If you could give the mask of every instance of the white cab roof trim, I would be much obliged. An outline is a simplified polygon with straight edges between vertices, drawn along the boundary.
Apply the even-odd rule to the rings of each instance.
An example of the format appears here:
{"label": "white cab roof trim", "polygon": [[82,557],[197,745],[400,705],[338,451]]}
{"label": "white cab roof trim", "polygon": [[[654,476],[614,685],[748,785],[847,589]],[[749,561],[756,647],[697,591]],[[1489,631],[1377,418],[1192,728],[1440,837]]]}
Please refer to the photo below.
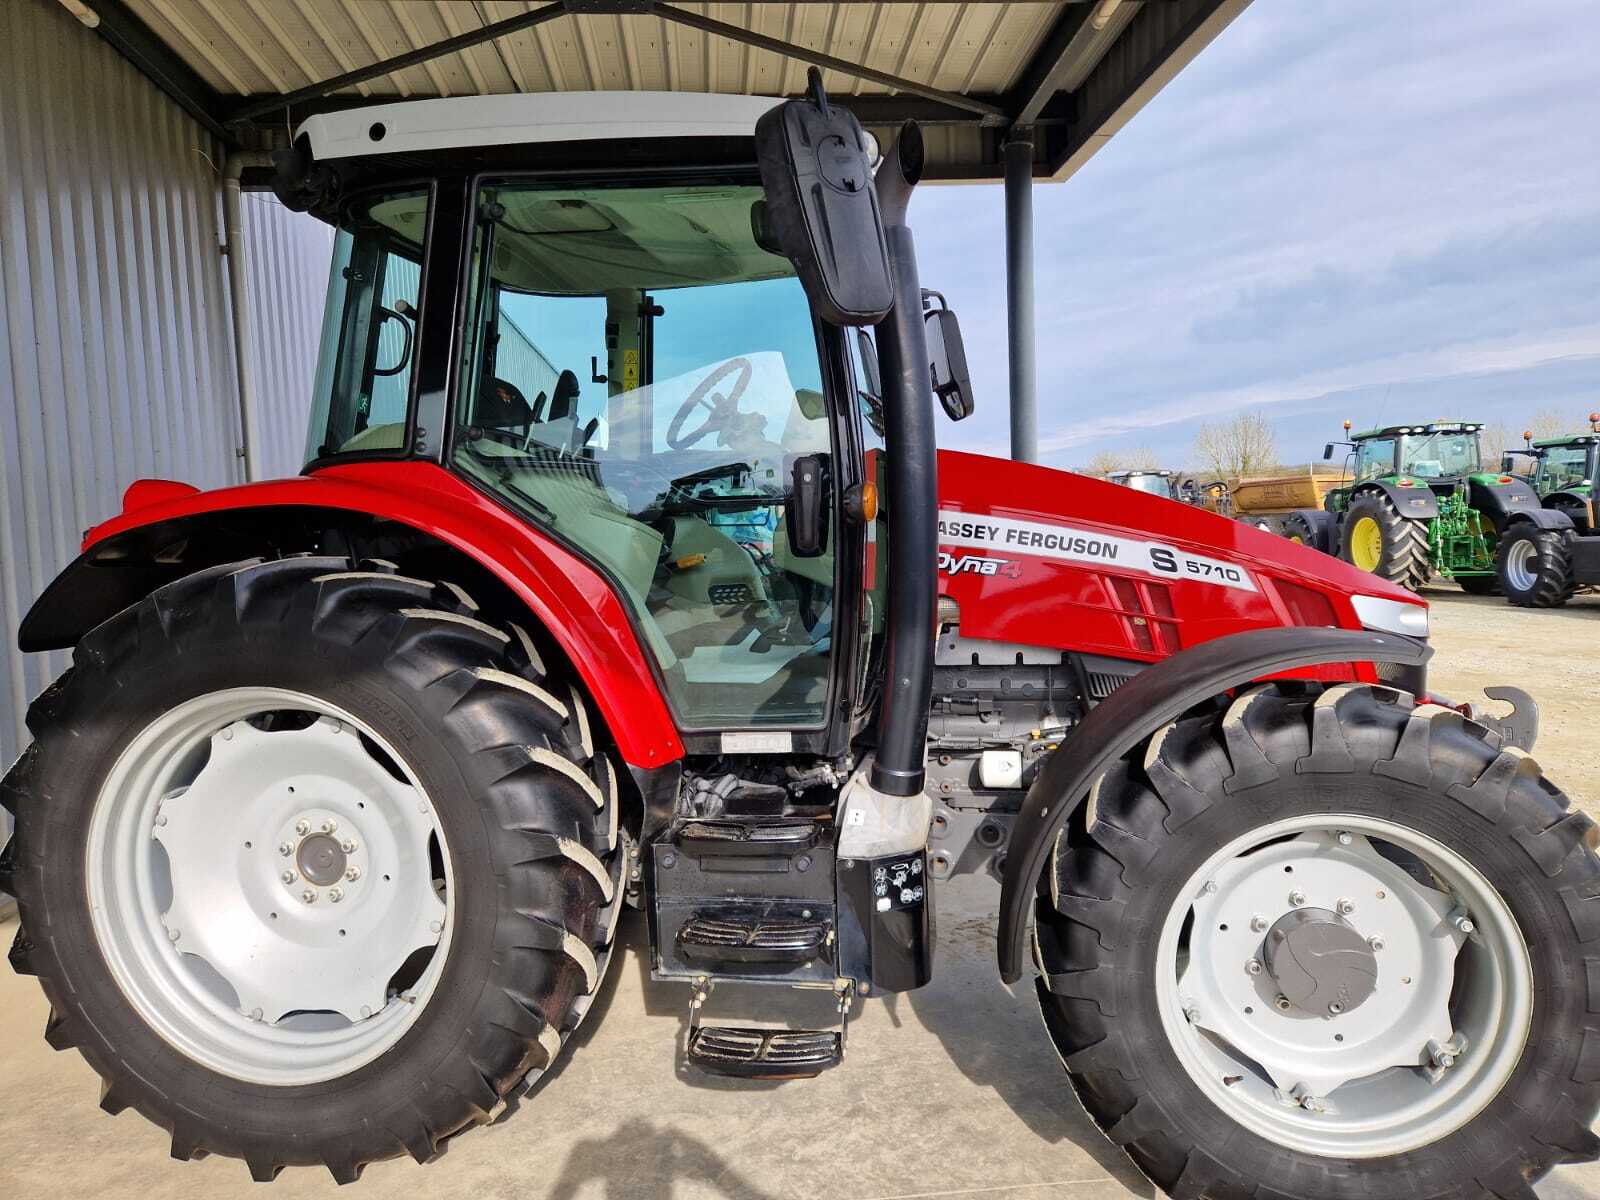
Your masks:
{"label": "white cab roof trim", "polygon": [[383,104],[309,117],[296,132],[309,138],[313,155],[320,160],[389,153],[548,142],[698,136],[752,136],[757,118],[781,101],[770,97],[678,92],[607,91],[474,96]]}

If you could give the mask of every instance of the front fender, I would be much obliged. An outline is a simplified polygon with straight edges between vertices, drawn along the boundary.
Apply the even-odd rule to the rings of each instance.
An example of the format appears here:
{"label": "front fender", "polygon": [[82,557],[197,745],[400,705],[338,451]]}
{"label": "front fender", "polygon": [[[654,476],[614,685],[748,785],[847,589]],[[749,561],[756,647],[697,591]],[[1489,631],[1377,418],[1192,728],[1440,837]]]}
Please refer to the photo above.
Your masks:
{"label": "front fender", "polygon": [[89,531],[80,557],[49,585],[22,622],[18,648],[31,651],[70,647],[87,631],[163,583],[205,567],[261,555],[305,550],[295,539],[332,513],[406,525],[463,553],[500,580],[553,637],[596,702],[627,764],[642,768],[658,767],[682,757],[684,747],[630,616],[610,582],[586,560],[433,463],[393,462],[340,465],[301,477],[204,492],[179,487],[130,489],[123,514]]}
{"label": "front fender", "polygon": [[1527,523],[1540,529],[1559,530],[1576,528],[1570,514],[1558,509],[1540,507],[1536,508],[1522,509],[1510,515],[1506,525],[1508,529],[1518,524]]}
{"label": "front fender", "polygon": [[1214,640],[1181,652],[1143,670],[1088,713],[1061,748],[1046,759],[1028,793],[1014,827],[1005,862],[996,949],[1002,978],[1009,984],[1021,978],[1029,910],[1047,856],[1066,820],[1086,798],[1093,783],[1118,759],[1196,704],[1258,679],[1301,667],[1352,662],[1422,665],[1433,653],[1425,643],[1390,634],[1328,628],[1285,627],[1246,632]]}

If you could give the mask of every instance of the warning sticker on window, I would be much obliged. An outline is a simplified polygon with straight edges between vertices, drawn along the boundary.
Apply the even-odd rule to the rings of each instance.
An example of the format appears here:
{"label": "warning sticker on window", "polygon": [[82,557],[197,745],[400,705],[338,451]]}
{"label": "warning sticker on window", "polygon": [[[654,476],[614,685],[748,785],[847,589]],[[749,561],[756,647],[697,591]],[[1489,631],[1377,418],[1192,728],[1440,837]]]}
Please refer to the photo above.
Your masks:
{"label": "warning sticker on window", "polygon": [[939,512],[940,545],[994,548],[1035,556],[1090,564],[1151,575],[1163,579],[1184,579],[1252,592],[1258,590],[1248,571],[1234,564],[1194,554],[1166,544],[1116,536],[1065,525],[946,510]]}

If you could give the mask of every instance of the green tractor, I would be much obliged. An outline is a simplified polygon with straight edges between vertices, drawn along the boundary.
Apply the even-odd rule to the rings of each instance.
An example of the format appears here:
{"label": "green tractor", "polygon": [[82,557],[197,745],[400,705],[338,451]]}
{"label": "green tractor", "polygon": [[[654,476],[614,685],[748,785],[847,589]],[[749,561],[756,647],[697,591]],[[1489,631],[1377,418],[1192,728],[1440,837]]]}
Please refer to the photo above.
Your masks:
{"label": "green tractor", "polygon": [[1530,442],[1523,454],[1533,460],[1531,483],[1542,504],[1543,524],[1514,525],[1501,540],[1497,552],[1497,579],[1508,600],[1523,607],[1554,607],[1565,603],[1581,587],[1600,584],[1600,501],[1595,482],[1600,479],[1600,414],[1590,414],[1591,432]]}
{"label": "green tractor", "polygon": [[1495,558],[1501,539],[1520,521],[1542,529],[1549,522],[1532,485],[1514,475],[1484,470],[1479,423],[1435,422],[1373,429],[1327,445],[1323,458],[1332,459],[1337,446],[1348,448],[1348,482],[1328,492],[1321,510],[1297,510],[1283,521],[1284,534],[1414,591],[1436,575],[1456,581],[1467,593],[1493,595],[1501,586]]}

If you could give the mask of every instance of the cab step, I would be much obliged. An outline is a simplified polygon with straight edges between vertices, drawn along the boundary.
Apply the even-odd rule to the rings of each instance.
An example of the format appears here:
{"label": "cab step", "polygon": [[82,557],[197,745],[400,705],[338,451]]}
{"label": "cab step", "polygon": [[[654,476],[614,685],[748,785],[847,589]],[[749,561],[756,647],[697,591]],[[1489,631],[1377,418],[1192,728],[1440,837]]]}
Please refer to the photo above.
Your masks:
{"label": "cab step", "polygon": [[697,911],[679,927],[676,938],[679,956],[687,962],[713,968],[724,965],[787,967],[832,960],[834,936],[830,921],[810,915],[809,908],[799,912],[768,909]]}
{"label": "cab step", "polygon": [[709,1026],[692,1027],[687,1048],[689,1064],[709,1073],[746,1078],[784,1079],[812,1077],[843,1061],[844,1039],[841,1031],[819,1030],[783,1030]]}

